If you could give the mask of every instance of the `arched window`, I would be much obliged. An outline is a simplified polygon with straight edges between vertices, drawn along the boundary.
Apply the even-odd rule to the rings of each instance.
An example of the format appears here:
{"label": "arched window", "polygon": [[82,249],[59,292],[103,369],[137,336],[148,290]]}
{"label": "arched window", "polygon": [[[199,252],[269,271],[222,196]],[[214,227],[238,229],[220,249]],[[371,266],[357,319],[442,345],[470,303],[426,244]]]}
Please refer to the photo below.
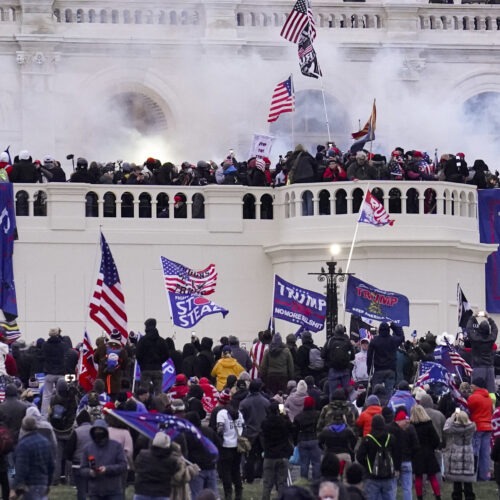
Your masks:
{"label": "arched window", "polygon": [[142,24],[142,12],[140,10],[136,10],[134,15],[135,23],[139,25]]}
{"label": "arched window", "polygon": [[195,193],[192,198],[192,218],[195,219],[204,219],[205,217],[204,196],[200,193]]}
{"label": "arched window", "polygon": [[121,218],[134,218],[134,199],[133,195],[129,192],[124,192],[121,197]]}
{"label": "arched window", "polygon": [[34,216],[47,216],[47,196],[46,192],[42,191],[38,191],[34,193]]}
{"label": "arched window", "polygon": [[406,201],[406,213],[409,214],[418,214],[419,212],[419,195],[418,191],[414,188],[410,188],[406,193],[407,200]]}
{"label": "arched window", "polygon": [[256,200],[253,194],[245,194],[243,198],[243,219],[255,219],[256,217],[256,211],[255,204]]}
{"label": "arched window", "polygon": [[112,22],[112,24],[118,24],[119,22],[119,14],[118,10],[112,10],[111,16]]}
{"label": "arched window", "polygon": [[158,21],[160,25],[165,25],[166,23],[166,12],[162,10],[159,15],[159,19]]}
{"label": "arched window", "polygon": [[106,217],[110,217],[115,218],[116,216],[116,196],[111,192],[106,192],[103,197],[103,216]]}
{"label": "arched window", "polygon": [[305,190],[302,194],[301,196],[302,200],[302,215],[305,216],[310,216],[314,215],[313,194],[310,190]]}
{"label": "arched window", "polygon": [[280,24],[280,18],[279,14],[275,13],[273,15],[274,22],[274,26],[279,26]]}
{"label": "arched window", "polygon": [[139,218],[152,218],[151,196],[149,193],[143,193],[139,194]]}
{"label": "arched window", "polygon": [[[61,22],[61,16],[60,11],[59,9],[55,9],[53,13],[54,17],[55,17],[57,22]],[[7,21],[5,11],[2,10],[1,13],[2,17],[1,18],[2,21]]]}
{"label": "arched window", "polygon": [[244,15],[241,13],[237,13],[236,16],[237,26],[241,27],[244,26]]}
{"label": "arched window", "polygon": [[250,25],[254,27],[255,26],[257,25],[257,21],[255,13],[250,13]]}
{"label": "arched window", "polygon": [[78,9],[77,12],[76,17],[76,21],[77,23],[81,23],[85,22],[84,12],[83,9]]}
{"label": "arched window", "polygon": [[260,218],[266,220],[272,220],[273,218],[273,198],[272,196],[268,194],[264,194],[260,199],[261,204],[260,211]]}
{"label": "arched window", "polygon": [[338,215],[347,214],[347,194],[345,190],[344,189],[340,189],[335,192],[335,213]]}
{"label": "arched window", "polygon": [[181,218],[183,219],[187,218],[187,206],[186,201],[187,199],[185,194],[180,192],[174,196],[174,218],[179,219],[177,218]]}
{"label": "arched window", "polygon": [[187,11],[182,11],[180,17],[180,24],[183,25],[187,25],[189,21],[189,19]]}
{"label": "arched window", "polygon": [[89,23],[95,23],[96,21],[96,13],[94,9],[91,9],[89,12]]}
{"label": "arched window", "polygon": [[200,22],[200,16],[198,11],[194,11],[192,15],[192,23],[193,25],[198,26]]}
{"label": "arched window", "polygon": [[126,10],[123,12],[124,24],[132,24],[132,20],[130,11],[128,10]]}
{"label": "arched window", "polygon": [[319,196],[319,215],[331,215],[330,193],[327,189],[320,191]]}
{"label": "arched window", "polygon": [[146,13],[146,20],[145,24],[153,24],[154,20],[153,12],[151,10],[147,10]]}
{"label": "arched window", "polygon": [[290,218],[290,197],[288,193],[286,193],[285,198],[285,205],[284,203],[285,211],[285,217],[286,219]]}
{"label": "arched window", "polygon": [[424,191],[424,213],[427,214],[436,214],[437,212],[437,195],[435,190],[431,188],[429,188]]}
{"label": "arched window", "polygon": [[108,22],[108,15],[106,10],[102,9],[100,13],[100,23],[105,24]]}
{"label": "arched window", "polygon": [[15,196],[16,200],[15,205],[16,203],[16,216],[29,216],[29,194],[25,191],[18,191]]}
{"label": "arched window", "polygon": [[96,193],[94,192],[89,192],[86,194],[85,215],[87,217],[98,217],[98,197]]}
{"label": "arched window", "polygon": [[177,13],[175,11],[171,11],[169,15],[170,19],[170,24],[173,25],[177,25]]}
{"label": "arched window", "polygon": [[156,209],[156,214],[157,218],[168,218],[169,216],[169,198],[167,194],[165,193],[161,193],[157,195],[156,202],[157,200]]}
{"label": "arched window", "polygon": [[371,192],[374,197],[383,205],[384,205],[384,193],[382,189],[378,187],[374,187]]}
{"label": "arched window", "polygon": [[73,13],[71,9],[66,9],[65,12],[65,22],[68,23],[72,23],[73,21]]}
{"label": "arched window", "polygon": [[389,213],[398,213],[400,214],[402,210],[401,197],[401,191],[397,188],[391,188],[389,191]]}
{"label": "arched window", "polygon": [[357,188],[353,191],[352,196],[353,196],[352,203],[352,212],[354,213],[358,213],[359,211],[364,198],[364,193],[362,189],[358,188]]}

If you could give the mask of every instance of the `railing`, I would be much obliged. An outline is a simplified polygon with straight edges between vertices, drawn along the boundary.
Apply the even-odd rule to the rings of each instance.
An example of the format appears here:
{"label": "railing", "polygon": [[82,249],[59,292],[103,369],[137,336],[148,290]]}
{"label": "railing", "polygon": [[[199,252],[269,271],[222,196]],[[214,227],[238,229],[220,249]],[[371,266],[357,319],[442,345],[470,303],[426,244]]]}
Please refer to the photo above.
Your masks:
{"label": "railing", "polygon": [[15,184],[16,212],[18,217],[65,216],[69,213],[78,218],[155,219],[203,219],[211,217],[219,210],[230,210],[234,219],[288,219],[305,216],[337,216],[357,214],[368,188],[390,214],[430,216],[436,215],[469,218],[477,218],[477,194],[475,186],[442,182],[374,181],[369,182],[351,182],[298,184],[274,189],[243,186],[210,185],[205,187],[113,185],[63,184]]}

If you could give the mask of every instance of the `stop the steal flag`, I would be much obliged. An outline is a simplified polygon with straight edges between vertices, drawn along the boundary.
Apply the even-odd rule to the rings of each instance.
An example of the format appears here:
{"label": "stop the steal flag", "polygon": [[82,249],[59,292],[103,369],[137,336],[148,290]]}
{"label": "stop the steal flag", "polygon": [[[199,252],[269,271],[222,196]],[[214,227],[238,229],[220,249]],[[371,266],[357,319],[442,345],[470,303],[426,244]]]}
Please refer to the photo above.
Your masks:
{"label": "stop the steal flag", "polygon": [[191,328],[199,322],[204,317],[212,314],[221,313],[224,317],[228,314],[228,310],[216,304],[203,296],[195,294],[180,294],[168,292],[169,301],[170,301],[173,323],[178,326],[184,328]]}

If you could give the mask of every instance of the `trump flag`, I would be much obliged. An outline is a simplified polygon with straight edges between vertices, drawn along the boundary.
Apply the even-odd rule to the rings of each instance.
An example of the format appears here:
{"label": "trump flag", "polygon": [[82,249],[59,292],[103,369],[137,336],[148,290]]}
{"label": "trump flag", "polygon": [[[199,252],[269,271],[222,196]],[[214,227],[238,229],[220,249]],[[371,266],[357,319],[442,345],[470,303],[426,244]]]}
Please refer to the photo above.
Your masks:
{"label": "trump flag", "polygon": [[172,315],[173,324],[183,328],[191,328],[199,322],[204,317],[212,314],[221,313],[224,317],[228,314],[228,310],[216,304],[203,296],[194,294],[180,294],[168,292]]}
{"label": "trump flag", "polygon": [[381,290],[351,275],[348,279],[346,295],[345,311],[373,320],[383,322],[393,322],[399,326],[409,326],[410,322],[409,317],[409,301],[406,296],[390,291]]}

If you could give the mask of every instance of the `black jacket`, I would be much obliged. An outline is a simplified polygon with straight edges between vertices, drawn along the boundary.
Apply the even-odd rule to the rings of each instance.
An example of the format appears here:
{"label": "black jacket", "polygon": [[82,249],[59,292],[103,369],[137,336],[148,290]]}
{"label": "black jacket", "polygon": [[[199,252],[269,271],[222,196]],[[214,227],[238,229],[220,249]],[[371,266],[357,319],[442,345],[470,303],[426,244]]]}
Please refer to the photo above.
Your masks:
{"label": "black jacket", "polygon": [[414,426],[410,423],[407,429],[403,430],[397,423],[394,422],[387,428],[394,436],[398,445],[396,451],[398,455],[398,462],[406,462],[411,461],[420,447],[419,440]]}
{"label": "black jacket", "polygon": [[294,430],[294,441],[297,443],[303,441],[317,440],[316,428],[320,412],[317,410],[310,408],[304,410],[295,416],[293,424]]}
{"label": "black jacket", "polygon": [[415,429],[419,440],[420,446],[412,458],[413,473],[418,475],[427,474],[434,474],[440,471],[440,466],[435,455],[435,451],[440,447],[440,440],[438,435],[431,420],[426,422],[415,424]]}
{"label": "black jacket", "polygon": [[354,450],[356,445],[357,439],[354,433],[347,425],[343,424],[336,425],[335,424],[324,428],[319,434],[318,438],[319,440],[319,445],[325,452],[342,453],[347,453],[351,455],[351,458],[354,458]]}
{"label": "black jacket", "polygon": [[396,371],[396,353],[399,346],[404,340],[404,334],[402,328],[392,323],[390,328],[394,331],[392,337],[388,331],[379,333],[370,343],[367,356],[367,367],[369,374],[373,363],[374,367],[374,371],[387,370],[391,370]]}
{"label": "black jacket", "polygon": [[468,322],[466,329],[468,337],[471,343],[472,351],[472,367],[489,367],[494,366],[494,356],[493,345],[496,341],[498,333],[498,329],[496,324],[493,319],[489,318],[482,321],[479,325],[476,317],[471,317]]}
{"label": "black jacket", "polygon": [[12,170],[9,177],[12,183],[36,183],[38,180],[38,173],[35,165],[29,160],[21,160],[17,163],[14,163]]}
{"label": "black jacket", "polygon": [[161,338],[156,328],[151,328],[146,330],[146,334],[138,341],[136,352],[136,359],[142,371],[147,370],[153,370],[157,371],[162,369],[162,364],[168,359],[169,355],[168,349],[164,339]]}
{"label": "black jacket", "polygon": [[171,481],[172,477],[179,469],[177,459],[172,456],[171,448],[163,449],[164,448],[150,447],[152,448],[140,452],[135,460],[135,493],[139,495],[152,496],[170,496],[171,490]]}
{"label": "black jacket", "polygon": [[66,371],[65,361],[66,359],[66,352],[69,348],[60,335],[56,335],[48,338],[48,340],[43,344],[44,366],[44,373],[54,375],[65,375]]}
{"label": "black jacket", "polygon": [[261,434],[264,442],[264,458],[276,459],[281,458],[289,458],[293,452],[293,447],[291,443],[292,435],[292,425],[287,416],[271,414],[266,417],[261,426],[262,432]]}
{"label": "black jacket", "polygon": [[305,151],[295,151],[287,161],[287,166],[291,183],[303,183],[316,182],[318,179],[318,165],[314,157]]}
{"label": "black jacket", "polygon": [[[371,466],[374,462],[375,457],[379,448],[379,446],[368,435],[364,437],[358,450],[356,456],[357,461],[365,467],[368,472]],[[380,433],[373,433],[373,435],[381,444],[385,445],[388,435],[390,436],[387,447],[390,451],[393,461],[395,470],[400,470],[400,464],[397,451],[398,445],[393,435],[388,433],[386,430]]]}

